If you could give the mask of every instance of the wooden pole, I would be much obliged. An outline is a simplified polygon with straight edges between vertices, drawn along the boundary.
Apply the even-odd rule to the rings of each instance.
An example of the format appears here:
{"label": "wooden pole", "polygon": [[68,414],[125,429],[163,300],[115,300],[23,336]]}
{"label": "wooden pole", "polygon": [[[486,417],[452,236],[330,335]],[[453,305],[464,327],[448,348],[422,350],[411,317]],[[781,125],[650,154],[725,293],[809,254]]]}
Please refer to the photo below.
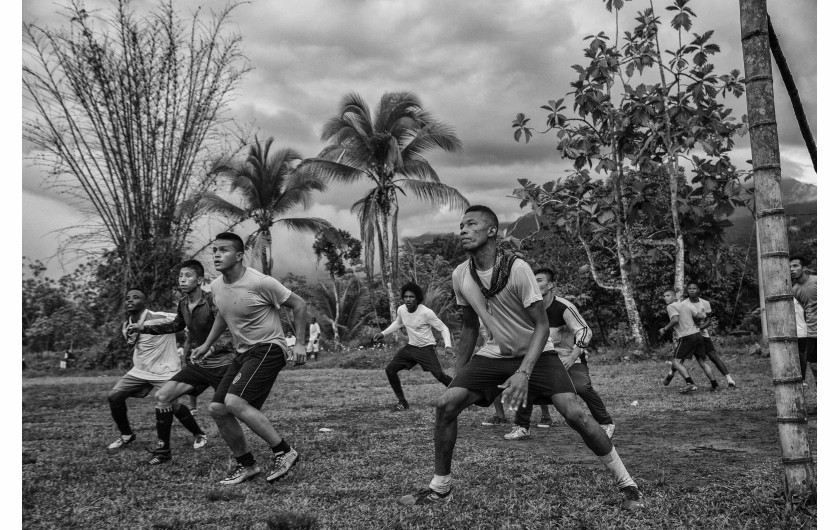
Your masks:
{"label": "wooden pole", "polygon": [[760,341],[760,352],[762,357],[769,354],[767,318],[766,308],[764,294],[764,282],[761,264],[761,247],[760,238],[758,232],[758,223],[756,223],[756,248],[757,260],[758,282],[759,291],[760,311],[761,334]]}
{"label": "wooden pole", "polygon": [[812,497],[816,492],[813,463],[806,434],[805,400],[801,382],[789,264],[788,245],[780,183],[781,178],[780,157],[774,101],[771,56],[768,39],[766,0],[740,0],[741,36],[745,70],[748,117],[755,186],[756,216],[760,245],[759,257],[764,288],[770,358],[777,409],[777,422],[781,445],[785,492],[797,497]]}

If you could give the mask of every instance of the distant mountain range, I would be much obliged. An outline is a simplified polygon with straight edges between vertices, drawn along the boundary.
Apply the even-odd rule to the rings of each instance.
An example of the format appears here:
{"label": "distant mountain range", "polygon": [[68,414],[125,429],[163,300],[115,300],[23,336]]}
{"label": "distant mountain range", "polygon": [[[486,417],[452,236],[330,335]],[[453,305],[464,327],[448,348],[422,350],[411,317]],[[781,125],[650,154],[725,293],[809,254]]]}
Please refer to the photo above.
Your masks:
{"label": "distant mountain range", "polygon": [[[787,215],[815,215],[817,211],[817,187],[791,178],[782,178],[781,183],[781,191]],[[735,213],[728,218],[734,225],[726,230],[726,239],[729,244],[747,246],[749,242],[754,226],[752,215],[747,208],[737,208]],[[536,227],[533,218],[534,213],[530,212],[513,222],[507,223],[500,223],[500,231],[508,230],[508,234],[520,239],[532,233]],[[432,233],[426,233],[408,240],[414,244],[420,244],[431,241],[438,234]]]}

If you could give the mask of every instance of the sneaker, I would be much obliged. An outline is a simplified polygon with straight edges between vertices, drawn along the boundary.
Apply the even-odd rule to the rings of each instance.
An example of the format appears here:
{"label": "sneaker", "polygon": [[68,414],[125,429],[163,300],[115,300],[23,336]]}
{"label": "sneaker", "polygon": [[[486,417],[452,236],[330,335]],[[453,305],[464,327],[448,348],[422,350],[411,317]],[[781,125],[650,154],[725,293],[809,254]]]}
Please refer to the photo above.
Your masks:
{"label": "sneaker", "polygon": [[688,393],[697,391],[698,387],[694,384],[687,384],[678,391],[682,394],[686,394]]}
{"label": "sneaker", "polygon": [[115,450],[123,448],[137,439],[135,434],[130,435],[122,435],[108,446],[108,450]]}
{"label": "sneaker", "polygon": [[158,448],[151,452],[153,456],[148,462],[148,464],[153,466],[162,464],[171,461],[172,458],[170,449],[164,449]]}
{"label": "sneaker", "polygon": [[206,446],[208,442],[206,434],[200,434],[196,436],[193,444],[193,448],[197,450],[202,448]]}
{"label": "sneaker", "polygon": [[719,390],[719,387],[717,386],[711,386],[710,388],[710,392],[715,392]]}
{"label": "sneaker", "polygon": [[511,432],[503,436],[505,440],[523,440],[530,439],[530,430],[526,428],[519,426],[515,426]]}
{"label": "sneaker", "polygon": [[400,498],[398,502],[403,505],[407,506],[441,504],[451,502],[453,489],[452,487],[446,494],[440,494],[427,487],[413,494],[406,495]]}
{"label": "sneaker", "polygon": [[674,372],[669,372],[669,374],[664,378],[663,383],[664,386],[668,386],[671,382],[674,376]]}
{"label": "sneaker", "polygon": [[538,428],[548,428],[554,423],[551,417],[549,416],[543,416],[537,425]]}
{"label": "sneaker", "polygon": [[494,414],[489,418],[481,423],[481,425],[486,426],[496,426],[509,423],[507,418],[500,418]]}
{"label": "sneaker", "polygon": [[646,504],[642,495],[637,486],[628,486],[620,489],[620,491],[623,494],[624,498],[620,508],[627,510],[634,510],[646,508]]}
{"label": "sneaker", "polygon": [[394,405],[391,407],[391,411],[396,412],[409,410],[409,405],[407,402],[403,401],[404,402],[399,402]]}
{"label": "sneaker", "polygon": [[276,454],[274,456],[273,468],[266,477],[267,482],[271,483],[279,479],[288,473],[295,465],[299,460],[299,454],[293,448],[289,452]]}
{"label": "sneaker", "polygon": [[609,424],[602,424],[600,425],[603,430],[604,430],[608,437],[608,438],[612,439],[614,434],[615,429],[615,425],[616,424],[613,423]]}
{"label": "sneaker", "polygon": [[191,410],[190,408],[190,413],[193,417],[194,416],[197,414],[197,410],[196,408],[192,408]]}
{"label": "sneaker", "polygon": [[233,485],[241,483],[259,474],[262,470],[256,464],[252,466],[248,467],[239,464],[222,480],[219,483],[223,485]]}
{"label": "sneaker", "polygon": [[736,385],[734,381],[729,381],[728,383],[728,387],[732,388],[736,388]]}

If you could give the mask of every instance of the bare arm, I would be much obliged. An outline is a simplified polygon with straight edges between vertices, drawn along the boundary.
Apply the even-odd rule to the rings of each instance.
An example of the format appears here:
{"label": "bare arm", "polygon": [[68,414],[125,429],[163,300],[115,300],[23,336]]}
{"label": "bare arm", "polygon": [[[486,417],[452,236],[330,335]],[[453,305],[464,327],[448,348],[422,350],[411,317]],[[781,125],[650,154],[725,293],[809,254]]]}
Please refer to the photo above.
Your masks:
{"label": "bare arm", "polygon": [[213,326],[204,343],[195,349],[192,355],[193,360],[201,359],[209,350],[211,346],[222,334],[228,327],[228,325],[220,315],[216,315]]}
{"label": "bare arm", "polygon": [[461,306],[462,312],[462,327],[455,366],[455,374],[459,373],[462,367],[469,361],[474,351],[479,334],[479,319],[477,314],[471,306]]}

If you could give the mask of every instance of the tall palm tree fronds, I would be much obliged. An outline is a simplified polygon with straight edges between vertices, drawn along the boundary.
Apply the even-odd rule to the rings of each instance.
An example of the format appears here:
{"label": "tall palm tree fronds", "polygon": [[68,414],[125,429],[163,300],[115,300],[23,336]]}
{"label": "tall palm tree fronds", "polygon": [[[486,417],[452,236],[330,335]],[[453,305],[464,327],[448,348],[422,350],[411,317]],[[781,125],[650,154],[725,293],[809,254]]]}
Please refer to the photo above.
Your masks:
{"label": "tall palm tree fronds", "polygon": [[241,203],[237,205],[212,192],[204,192],[197,198],[204,212],[213,212],[242,222],[251,219],[258,228],[247,237],[246,244],[261,261],[263,273],[271,275],[273,267],[271,252],[272,239],[271,226],[278,225],[291,230],[312,233],[332,229],[332,225],[324,219],[312,217],[282,217],[297,207],[308,208],[312,203],[312,193],[326,190],[326,185],[320,177],[309,172],[297,171],[298,163],[303,159],[295,149],[282,148],[270,154],[273,138],[269,138],[262,146],[256,137],[255,142],[250,146],[248,155],[244,162],[236,163],[229,161],[219,163],[211,170],[212,174],[224,176],[230,179],[230,193],[239,195]]}
{"label": "tall palm tree fronds", "polygon": [[360,221],[362,241],[365,247],[365,269],[369,278],[373,276],[374,257],[378,250],[383,284],[389,295],[389,303],[392,319],[396,316],[397,299],[395,293],[398,253],[398,194],[410,195],[432,205],[455,209],[468,207],[469,203],[455,188],[445,185],[423,154],[434,149],[442,149],[448,152],[459,152],[462,146],[452,127],[433,118],[414,93],[405,91],[383,93],[374,115],[360,94],[350,92],[343,97],[337,114],[331,117],[323,127],[321,139],[329,143],[316,158],[303,161],[301,171],[321,176],[325,180],[335,180],[346,184],[368,179],[374,186],[351,208]]}

